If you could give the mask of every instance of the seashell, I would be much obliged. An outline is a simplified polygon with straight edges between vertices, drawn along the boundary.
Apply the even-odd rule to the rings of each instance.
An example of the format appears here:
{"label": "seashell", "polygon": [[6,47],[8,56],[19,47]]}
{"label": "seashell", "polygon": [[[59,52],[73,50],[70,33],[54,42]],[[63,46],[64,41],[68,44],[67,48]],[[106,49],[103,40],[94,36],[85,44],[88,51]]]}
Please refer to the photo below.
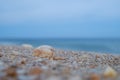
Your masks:
{"label": "seashell", "polygon": [[115,78],[117,76],[117,72],[112,68],[109,66],[108,66],[104,73],[104,77],[113,78]]}
{"label": "seashell", "polygon": [[53,58],[54,52],[54,48],[50,46],[46,45],[44,45],[39,47],[35,49],[34,48],[33,55],[34,56],[44,58],[49,58],[49,59]]}
{"label": "seashell", "polygon": [[33,48],[33,46],[29,44],[22,44],[22,47],[29,48]]}

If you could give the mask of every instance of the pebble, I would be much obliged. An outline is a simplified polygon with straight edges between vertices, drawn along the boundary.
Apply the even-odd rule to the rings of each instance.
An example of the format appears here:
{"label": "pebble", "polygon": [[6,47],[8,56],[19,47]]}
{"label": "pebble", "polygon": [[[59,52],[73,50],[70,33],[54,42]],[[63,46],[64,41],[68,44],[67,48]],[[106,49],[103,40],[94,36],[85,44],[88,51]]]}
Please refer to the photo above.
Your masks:
{"label": "pebble", "polygon": [[17,75],[16,67],[15,66],[11,66],[9,67],[5,70],[6,72],[6,76],[11,77],[17,77],[18,73]]}
{"label": "pebble", "polygon": [[39,67],[34,67],[30,69],[29,74],[32,75],[39,75],[43,72],[42,71]]}
{"label": "pebble", "polygon": [[65,60],[67,58],[61,57],[53,57],[53,60]]}
{"label": "pebble", "polygon": [[22,64],[26,64],[26,60],[27,59],[23,58],[20,63]]}
{"label": "pebble", "polygon": [[61,78],[56,76],[52,76],[47,79],[48,80],[61,80]]}
{"label": "pebble", "polygon": [[4,64],[1,60],[0,62],[0,66],[3,66]]}
{"label": "pebble", "polygon": [[27,48],[33,48],[33,46],[29,44],[22,44],[22,47]]}
{"label": "pebble", "polygon": [[94,73],[93,72],[90,76],[90,80],[101,80],[99,75],[98,75]]}
{"label": "pebble", "polygon": [[84,80],[79,76],[71,76],[73,77],[69,78],[69,80]]}
{"label": "pebble", "polygon": [[0,57],[4,56],[3,55],[0,51]]}

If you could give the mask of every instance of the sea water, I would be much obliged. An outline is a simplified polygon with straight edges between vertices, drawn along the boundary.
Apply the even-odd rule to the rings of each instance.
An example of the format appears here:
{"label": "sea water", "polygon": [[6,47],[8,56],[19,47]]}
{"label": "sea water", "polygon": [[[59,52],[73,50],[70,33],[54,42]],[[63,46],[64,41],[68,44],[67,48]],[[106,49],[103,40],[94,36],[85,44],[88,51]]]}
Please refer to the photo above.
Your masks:
{"label": "sea water", "polygon": [[113,53],[113,54],[115,53],[120,54],[120,39],[75,39],[71,38],[67,39],[69,38],[50,39],[46,38],[48,39],[0,39],[0,45],[16,45],[29,44],[34,45],[32,46],[37,47],[41,45],[50,45],[54,47],[59,49],[70,50],[86,51],[94,52],[105,53]]}

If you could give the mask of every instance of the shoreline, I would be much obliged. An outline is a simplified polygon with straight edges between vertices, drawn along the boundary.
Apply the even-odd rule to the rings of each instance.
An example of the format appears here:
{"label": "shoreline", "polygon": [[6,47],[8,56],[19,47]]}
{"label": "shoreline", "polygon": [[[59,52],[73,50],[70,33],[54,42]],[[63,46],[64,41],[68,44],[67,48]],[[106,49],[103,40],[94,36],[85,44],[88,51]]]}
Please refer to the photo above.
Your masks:
{"label": "shoreline", "polygon": [[[109,52],[105,52],[93,51],[82,50],[70,49],[58,48],[55,47],[55,49],[59,50],[68,51],[83,52],[97,54],[104,54],[117,55],[118,55],[119,57],[120,53]],[[9,45],[4,44],[0,44],[0,47],[24,47],[22,46],[20,45],[22,44],[7,44]],[[34,48],[33,49],[37,47],[38,46],[34,46],[30,45]],[[29,45],[28,43],[27,45]]]}
{"label": "shoreline", "polygon": [[[63,50],[59,49],[55,49],[55,55],[53,56],[58,57],[65,58],[65,60],[51,60],[44,58],[36,57],[32,56],[34,48],[26,46],[12,46],[8,45],[10,46],[0,46],[0,77],[1,79],[8,78],[5,80],[10,80],[8,79],[12,77],[13,79],[16,78],[16,80],[25,80],[31,78],[31,80],[40,80],[38,79],[45,80],[51,80],[50,78],[57,80],[69,80],[73,78],[77,78],[85,80],[92,74],[97,75],[95,76],[102,78],[99,80],[104,80],[102,75],[108,66],[108,65],[114,69],[118,74],[118,79],[114,79],[114,80],[118,80],[120,79],[119,74],[120,76],[120,55],[110,54],[104,54],[106,53],[100,54],[95,52],[79,51]],[[4,75],[7,74],[11,71],[8,70],[7,71],[5,70],[9,68],[12,69],[14,68],[14,71],[12,71],[14,73],[11,73],[12,75]],[[33,71],[30,70],[34,69],[33,70]],[[11,67],[12,66],[13,66],[15,67]],[[34,77],[29,77],[32,76]],[[100,79],[95,79],[98,80]],[[76,80],[78,79],[74,79]]]}

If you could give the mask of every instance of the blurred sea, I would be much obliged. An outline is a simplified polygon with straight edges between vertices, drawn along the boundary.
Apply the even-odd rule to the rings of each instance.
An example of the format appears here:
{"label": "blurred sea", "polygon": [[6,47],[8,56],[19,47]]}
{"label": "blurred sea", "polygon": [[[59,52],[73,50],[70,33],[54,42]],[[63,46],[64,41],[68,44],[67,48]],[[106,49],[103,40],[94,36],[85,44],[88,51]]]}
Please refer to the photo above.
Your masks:
{"label": "blurred sea", "polygon": [[89,51],[103,53],[111,53],[120,54],[120,39],[71,39],[73,38],[69,39],[71,38],[67,39],[62,38],[60,39],[0,39],[0,45],[16,45],[29,44],[33,45],[35,47],[42,45],[50,45],[56,48],[67,50],[77,50],[82,51],[80,50],[85,51]]}

